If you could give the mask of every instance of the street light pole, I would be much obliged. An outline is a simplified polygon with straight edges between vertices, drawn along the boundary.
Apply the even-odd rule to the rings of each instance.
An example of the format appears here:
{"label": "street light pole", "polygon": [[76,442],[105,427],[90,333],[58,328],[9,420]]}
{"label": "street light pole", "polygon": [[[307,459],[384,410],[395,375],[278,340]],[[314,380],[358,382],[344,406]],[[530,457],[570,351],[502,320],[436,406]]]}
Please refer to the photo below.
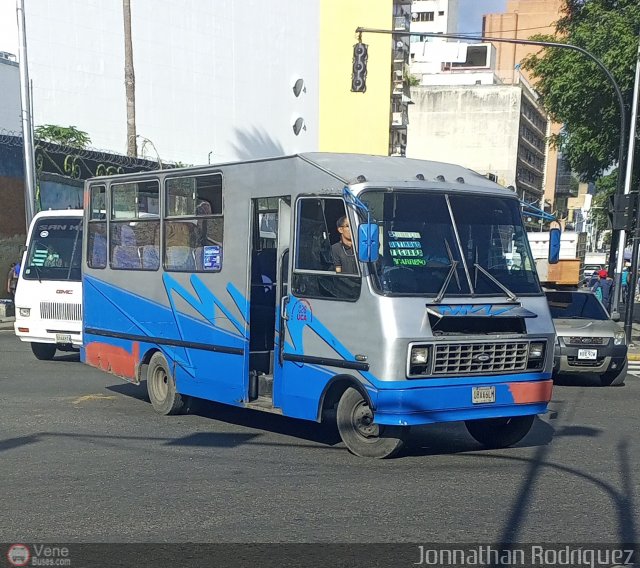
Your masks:
{"label": "street light pole", "polygon": [[[640,212],[636,213],[635,227],[632,250],[632,257],[631,272],[628,276],[628,280],[627,301],[625,305],[625,312],[624,327],[627,340],[627,343],[631,344],[633,312],[636,284],[637,286],[638,256],[640,236]],[[630,125],[630,130],[628,156],[625,180],[625,193],[629,193],[632,180],[636,132],[637,127],[640,72],[640,41],[639,41],[636,65],[634,88],[632,100],[632,111]],[[624,257],[623,252],[618,257]],[[620,296],[616,292],[615,297]],[[619,259],[618,264],[622,265]]]}

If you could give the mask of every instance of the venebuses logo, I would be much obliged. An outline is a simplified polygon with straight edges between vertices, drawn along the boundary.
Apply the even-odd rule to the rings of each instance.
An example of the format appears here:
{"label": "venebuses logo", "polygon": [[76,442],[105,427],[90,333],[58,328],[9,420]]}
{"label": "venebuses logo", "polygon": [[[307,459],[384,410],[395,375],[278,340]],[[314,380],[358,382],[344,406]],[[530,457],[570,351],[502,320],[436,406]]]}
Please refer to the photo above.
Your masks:
{"label": "venebuses logo", "polygon": [[29,562],[31,555],[29,548],[23,544],[14,544],[9,547],[6,556],[8,561],[10,565],[18,567],[26,566]]}

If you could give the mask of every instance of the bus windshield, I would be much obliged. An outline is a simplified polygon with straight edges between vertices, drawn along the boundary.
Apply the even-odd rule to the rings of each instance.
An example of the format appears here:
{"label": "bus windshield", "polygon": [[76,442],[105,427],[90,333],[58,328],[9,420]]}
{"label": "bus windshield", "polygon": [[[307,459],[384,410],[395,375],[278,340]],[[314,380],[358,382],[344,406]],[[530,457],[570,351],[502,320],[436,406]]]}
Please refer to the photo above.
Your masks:
{"label": "bus windshield", "polygon": [[81,281],[82,224],[82,220],[77,217],[51,217],[49,218],[40,218],[36,223],[31,234],[31,240],[28,247],[26,265],[23,269],[23,278],[31,280],[50,281]]}
{"label": "bus windshield", "polygon": [[519,204],[515,199],[490,196],[369,190],[361,196],[380,226],[381,252],[379,260],[372,264],[373,284],[382,294],[432,295],[437,296],[504,295],[513,297],[517,294],[542,294],[535,267],[521,219]]}

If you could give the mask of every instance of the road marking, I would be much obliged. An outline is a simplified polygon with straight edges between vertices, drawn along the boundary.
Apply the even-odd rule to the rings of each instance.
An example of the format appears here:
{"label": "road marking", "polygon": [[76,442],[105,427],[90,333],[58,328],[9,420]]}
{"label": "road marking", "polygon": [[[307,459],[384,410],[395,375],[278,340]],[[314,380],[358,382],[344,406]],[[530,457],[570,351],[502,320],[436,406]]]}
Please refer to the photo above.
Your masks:
{"label": "road marking", "polygon": [[79,397],[72,401],[72,404],[78,404],[82,402],[88,401],[99,400],[113,400],[117,397],[113,395],[91,394],[89,395],[84,395]]}
{"label": "road marking", "polygon": [[631,374],[637,377],[640,377],[640,361],[628,361],[628,374]]}

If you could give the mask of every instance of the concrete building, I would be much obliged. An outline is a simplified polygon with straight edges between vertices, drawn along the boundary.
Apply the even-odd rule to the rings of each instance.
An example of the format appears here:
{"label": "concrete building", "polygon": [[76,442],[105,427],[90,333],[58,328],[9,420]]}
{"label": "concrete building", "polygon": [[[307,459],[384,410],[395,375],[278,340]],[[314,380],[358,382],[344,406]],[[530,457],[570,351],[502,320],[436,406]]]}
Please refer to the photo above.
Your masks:
{"label": "concrete building", "polygon": [[[485,15],[483,19],[483,36],[502,38],[528,39],[535,34],[555,34],[555,22],[560,19],[563,0],[508,0],[505,13]],[[522,73],[528,81],[535,86],[534,80],[529,76],[528,72],[520,67],[522,61],[526,56],[539,51],[540,47],[502,43],[496,43],[496,73],[503,83],[510,84],[517,82]],[[558,152],[553,148],[549,148],[548,157],[545,172],[545,200],[551,204],[556,200],[556,187],[555,183],[558,173]],[[550,122],[547,136],[560,133],[561,125]]]}
{"label": "concrete building", "polygon": [[15,55],[5,52],[0,52],[0,90],[2,103],[0,105],[0,131],[17,132],[21,132],[21,108],[19,78],[19,67]]}
{"label": "concrete building", "polygon": [[546,142],[545,135],[547,124],[545,115],[540,111],[534,91],[523,81],[517,85],[507,85],[419,86],[411,89],[413,104],[410,112],[408,157],[458,163],[489,177],[502,185],[515,187],[519,196],[527,202],[539,205],[542,201]]}
{"label": "concrete building", "polygon": [[[409,0],[305,0],[262,0],[199,2],[184,0],[138,0],[132,4],[132,31],[136,89],[137,133],[144,139],[151,140],[161,158],[195,164],[321,150],[388,154],[392,119],[390,107],[392,48],[389,36],[369,34],[363,39],[369,46],[367,93],[350,93],[352,55],[356,26],[389,29],[394,25],[394,6]],[[90,134],[93,146],[119,152],[126,150],[126,113],[124,83],[124,35],[121,3],[86,2],[82,0],[31,0],[26,7],[26,24],[35,124],[73,125]],[[145,157],[157,159],[153,151]]]}
{"label": "concrete building", "polygon": [[[438,34],[453,33],[457,30],[459,7],[459,0],[414,0],[411,4],[411,24],[410,29],[411,33],[434,33]],[[415,68],[416,63],[421,62],[421,57],[425,52],[427,46],[434,43],[446,43],[445,37],[441,39],[425,36],[412,35],[410,39],[410,73],[415,74],[421,71]]]}

